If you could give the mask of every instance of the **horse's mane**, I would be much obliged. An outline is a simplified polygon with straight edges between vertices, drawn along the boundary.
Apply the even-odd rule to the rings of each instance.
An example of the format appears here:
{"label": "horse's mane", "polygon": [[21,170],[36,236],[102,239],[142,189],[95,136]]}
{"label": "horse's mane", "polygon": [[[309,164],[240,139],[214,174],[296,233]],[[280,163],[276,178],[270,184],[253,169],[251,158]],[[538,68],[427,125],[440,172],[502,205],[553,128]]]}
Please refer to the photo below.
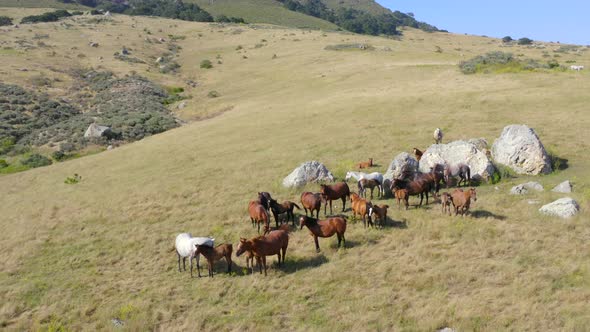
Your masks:
{"label": "horse's mane", "polygon": [[311,226],[317,225],[318,223],[318,219],[311,217],[307,217],[306,215],[306,222],[309,222]]}

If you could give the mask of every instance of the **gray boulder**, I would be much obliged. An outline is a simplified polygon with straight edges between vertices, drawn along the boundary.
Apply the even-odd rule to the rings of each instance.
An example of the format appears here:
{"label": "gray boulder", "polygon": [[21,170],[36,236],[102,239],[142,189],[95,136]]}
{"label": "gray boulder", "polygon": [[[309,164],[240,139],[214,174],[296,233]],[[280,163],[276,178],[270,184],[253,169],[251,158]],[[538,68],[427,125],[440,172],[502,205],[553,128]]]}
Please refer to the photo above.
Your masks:
{"label": "gray boulder", "polygon": [[560,217],[561,218],[567,218],[571,217],[575,215],[579,212],[579,206],[577,202],[571,198],[567,197],[556,200],[553,202],[542,206],[539,211],[543,214]]}
{"label": "gray boulder", "polygon": [[483,151],[479,150],[475,144],[465,141],[460,140],[444,144],[436,144],[432,145],[424,152],[419,165],[420,172],[429,172],[431,168],[438,164],[447,164],[453,166],[463,162],[471,168],[471,178],[478,181],[483,180],[489,180],[495,172],[495,168],[490,160]]}
{"label": "gray boulder", "polygon": [[474,139],[469,139],[468,142],[474,144],[477,149],[484,152],[488,150],[488,143],[486,139],[484,138],[472,138]]}
{"label": "gray boulder", "polygon": [[509,194],[518,195],[526,194],[530,191],[534,191],[532,190],[539,191],[543,191],[544,189],[542,185],[540,183],[536,182],[529,182],[522,184],[512,187]]}
{"label": "gray boulder", "polygon": [[106,126],[100,126],[95,123],[91,123],[84,134],[85,139],[86,138],[97,138],[102,136],[107,135],[111,132],[111,128]]}
{"label": "gray boulder", "polygon": [[384,176],[384,183],[387,179],[390,181],[398,177],[401,173],[403,169],[410,172],[416,172],[418,169],[418,161],[414,158],[407,152],[402,152],[395,157],[390,164]]}
{"label": "gray boulder", "polygon": [[533,129],[525,125],[509,125],[504,128],[502,134],[494,143],[492,147],[492,154],[495,162],[505,165],[509,167],[519,174],[526,174],[533,175],[550,173],[552,171],[550,159],[543,145]]}
{"label": "gray boulder", "polygon": [[571,181],[566,180],[558,185],[552,189],[553,192],[566,193],[571,193],[572,191],[572,186],[570,182]]}
{"label": "gray boulder", "polygon": [[299,187],[311,182],[328,181],[334,181],[334,178],[331,172],[327,169],[325,165],[317,161],[309,161],[305,162],[298,167],[293,170],[288,176],[284,178],[283,182],[283,186],[288,187]]}

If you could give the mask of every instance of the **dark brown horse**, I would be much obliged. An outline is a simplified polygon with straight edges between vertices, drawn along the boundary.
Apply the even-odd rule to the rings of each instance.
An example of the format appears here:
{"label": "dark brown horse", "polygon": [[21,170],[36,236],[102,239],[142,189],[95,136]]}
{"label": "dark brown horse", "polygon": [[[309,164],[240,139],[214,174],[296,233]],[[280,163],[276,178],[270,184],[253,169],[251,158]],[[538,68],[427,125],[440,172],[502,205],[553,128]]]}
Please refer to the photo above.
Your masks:
{"label": "dark brown horse", "polygon": [[375,223],[382,228],[383,228],[387,220],[387,212],[389,207],[390,206],[385,204],[383,205],[373,205],[372,212],[377,216],[376,221]]}
{"label": "dark brown horse", "polygon": [[316,248],[316,252],[320,252],[318,237],[326,238],[332,236],[336,233],[338,240],[338,247],[345,244],[345,239],[344,234],[346,230],[346,220],[341,217],[331,217],[324,220],[318,220],[318,219],[305,216],[301,216],[299,220],[301,230],[305,225],[309,230],[311,235],[314,239],[315,246]]}
{"label": "dark brown horse", "polygon": [[[231,271],[232,260],[231,257],[233,250],[232,244],[222,244],[213,248],[209,246],[203,245],[198,245],[194,255],[203,255],[206,259],[208,263],[208,267],[209,277],[213,277],[213,267],[215,262],[223,258],[225,258],[228,265],[227,272],[230,273]],[[198,277],[201,277],[200,272],[200,268],[197,260]],[[192,276],[192,261],[191,263],[191,278]]]}
{"label": "dark brown horse", "polygon": [[398,189],[406,189],[410,196],[416,195],[420,195],[420,201],[419,206],[421,206],[423,201],[424,195],[426,196],[426,204],[428,204],[428,194],[431,189],[434,185],[434,182],[426,177],[421,177],[414,180],[408,180],[396,179],[392,182],[391,187],[392,192]]}
{"label": "dark brown horse", "polygon": [[376,179],[369,179],[361,178],[358,182],[357,184],[360,196],[366,198],[366,189],[370,189],[371,190],[371,194],[370,198],[373,199],[373,191],[376,186],[378,189],[378,197],[381,197],[382,187],[380,182]]}
{"label": "dark brown horse", "polygon": [[351,200],[351,204],[353,213],[353,216],[356,220],[356,215],[359,214],[362,219],[364,227],[367,227],[367,224],[372,227],[373,223],[371,218],[372,212],[372,203],[364,199],[360,198],[360,196],[353,192],[350,196]]}
{"label": "dark brown horse", "polygon": [[255,255],[261,274],[262,272],[262,267],[264,267],[264,274],[267,275],[267,271],[266,256],[278,255],[278,264],[280,267],[281,263],[284,263],[286,252],[288,246],[289,238],[287,231],[283,230],[275,230],[264,236],[256,237],[249,240],[241,237],[236,254],[237,258],[238,257],[245,252],[250,251]]}
{"label": "dark brown horse", "polygon": [[413,148],[413,152],[415,156],[417,161],[420,161],[422,156],[423,156],[423,152],[416,148]]}
{"label": "dark brown horse", "polygon": [[249,215],[252,222],[253,228],[256,222],[258,226],[258,233],[260,233],[260,224],[262,223],[268,227],[270,220],[269,215],[267,211],[262,204],[257,201],[250,201],[248,209]]}
{"label": "dark brown horse", "polygon": [[350,196],[350,190],[346,182],[342,182],[335,184],[331,185],[327,185],[323,184],[321,186],[320,192],[326,202],[324,214],[326,215],[326,211],[328,202],[329,201],[330,206],[331,214],[333,214],[332,207],[332,201],[334,200],[341,199],[343,204],[342,211],[345,211],[345,206],[346,198]]}
{"label": "dark brown horse", "polygon": [[272,199],[269,202],[269,204],[275,220],[277,228],[279,227],[279,215],[286,213],[287,215],[287,222],[291,219],[293,226],[295,225],[294,214],[293,212],[294,208],[301,209],[296,203],[289,201],[285,201],[280,205],[276,200]]}
{"label": "dark brown horse", "polygon": [[266,192],[258,192],[258,202],[264,206],[267,211],[270,209],[270,201],[272,198],[270,193]]}
{"label": "dark brown horse", "polygon": [[468,211],[470,207],[471,198],[473,201],[477,201],[476,188],[471,188],[465,192],[461,189],[455,189],[451,195],[452,199],[452,203],[454,207],[455,211],[455,215],[458,215],[460,211],[463,217]]}
{"label": "dark brown horse", "polygon": [[323,200],[321,195],[320,193],[304,192],[301,195],[301,202],[307,217],[307,211],[310,210],[310,214],[313,218],[313,211],[316,210],[316,218],[319,218],[319,214],[321,206]]}

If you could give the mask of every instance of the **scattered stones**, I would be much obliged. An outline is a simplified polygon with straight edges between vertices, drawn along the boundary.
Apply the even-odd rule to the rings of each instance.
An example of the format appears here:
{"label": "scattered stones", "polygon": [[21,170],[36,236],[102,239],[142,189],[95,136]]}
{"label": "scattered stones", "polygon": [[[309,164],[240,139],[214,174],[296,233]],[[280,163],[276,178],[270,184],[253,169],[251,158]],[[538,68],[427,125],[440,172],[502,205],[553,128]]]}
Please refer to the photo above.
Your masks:
{"label": "scattered stones", "polygon": [[516,195],[520,195],[527,194],[528,192],[533,190],[538,191],[543,191],[544,189],[542,185],[540,183],[536,182],[529,182],[522,184],[512,187],[510,191],[510,194]]}
{"label": "scattered stones", "polygon": [[485,153],[477,148],[475,144],[465,141],[460,140],[444,144],[433,144],[424,152],[420,161],[419,168],[420,172],[430,172],[431,167],[433,167],[437,164],[447,164],[452,166],[464,163],[470,167],[471,171],[471,178],[477,181],[484,180],[489,180],[496,171],[494,166],[491,161]]}
{"label": "scattered stones", "polygon": [[156,59],[156,63],[163,63],[164,62],[164,58],[163,57],[159,57]]}
{"label": "scattered stones", "polygon": [[552,189],[553,192],[566,193],[571,193],[572,191],[572,186],[569,180],[566,180],[558,185]]}
{"label": "scattered stones", "polygon": [[99,44],[96,42],[91,42],[90,41],[89,46],[97,48],[98,46],[99,48]]}
{"label": "scattered stones", "polygon": [[567,197],[556,200],[556,201],[542,206],[539,210],[542,214],[560,217],[561,218],[567,218],[571,217],[575,215],[579,212],[579,205],[574,199]]}
{"label": "scattered stones", "polygon": [[502,134],[494,143],[492,147],[492,154],[495,161],[509,167],[519,174],[526,174],[533,175],[550,173],[552,170],[550,159],[543,145],[533,129],[525,125],[509,125],[504,128]]}
{"label": "scattered stones", "polygon": [[298,167],[293,170],[288,176],[284,178],[283,182],[283,186],[288,187],[299,187],[311,182],[328,181],[334,181],[334,177],[331,172],[327,169],[325,165],[317,161],[309,161],[303,163]]}

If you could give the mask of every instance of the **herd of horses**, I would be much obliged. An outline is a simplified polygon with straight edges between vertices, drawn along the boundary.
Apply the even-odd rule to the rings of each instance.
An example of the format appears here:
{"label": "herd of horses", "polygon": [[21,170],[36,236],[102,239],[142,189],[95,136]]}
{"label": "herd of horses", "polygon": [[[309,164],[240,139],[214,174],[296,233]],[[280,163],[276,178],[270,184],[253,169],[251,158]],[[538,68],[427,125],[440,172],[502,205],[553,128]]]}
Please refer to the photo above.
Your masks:
{"label": "herd of horses", "polygon": [[[320,251],[318,238],[327,238],[336,235],[338,240],[338,247],[344,246],[347,217],[333,214],[333,201],[342,200],[342,212],[346,212],[346,202],[350,201],[353,219],[361,218],[364,227],[378,227],[383,228],[386,223],[389,204],[372,204],[374,188],[378,189],[378,197],[385,198],[385,183],[381,174],[377,172],[370,173],[348,172],[344,182],[329,184],[320,184],[319,192],[303,192],[300,196],[301,206],[291,201],[278,202],[267,192],[258,192],[258,198],[248,203],[248,212],[253,227],[257,227],[259,235],[262,227],[264,234],[249,238],[240,238],[235,256],[246,256],[246,268],[254,273],[254,259],[261,273],[267,274],[267,256],[277,255],[279,267],[285,262],[285,256],[289,242],[290,223],[295,228],[295,219],[294,209],[303,209],[306,215],[298,217],[299,229],[307,228],[314,240],[316,252]],[[472,187],[464,190],[461,186],[471,186],[471,178],[469,166],[464,163],[452,166],[437,164],[425,173],[402,168],[401,174],[387,185],[400,210],[402,204],[409,209],[409,196],[419,196],[420,200],[416,207],[421,207],[425,196],[428,205],[429,194],[440,200],[442,213],[451,215],[451,208],[457,216],[468,214],[471,202],[477,200],[476,189]],[[216,261],[225,258],[228,264],[228,273],[231,269],[233,248],[231,244],[223,244],[213,248],[212,239],[209,243],[194,244],[194,250],[183,254],[191,257],[191,277],[192,275],[192,260],[195,255],[203,255],[209,263],[209,276],[213,276],[212,266]],[[457,188],[450,192],[438,193],[444,183],[448,189],[454,178],[458,178]],[[354,177],[357,182],[358,194],[351,191],[347,181]],[[276,228],[270,229],[271,213],[274,218]],[[318,218],[323,204],[325,219]],[[370,189],[370,199],[367,199],[366,189]],[[372,167],[372,158],[368,164],[364,167]],[[177,249],[179,256],[179,272],[181,252]],[[197,256],[197,270],[200,269]],[[329,204],[330,213],[326,212]]]}

